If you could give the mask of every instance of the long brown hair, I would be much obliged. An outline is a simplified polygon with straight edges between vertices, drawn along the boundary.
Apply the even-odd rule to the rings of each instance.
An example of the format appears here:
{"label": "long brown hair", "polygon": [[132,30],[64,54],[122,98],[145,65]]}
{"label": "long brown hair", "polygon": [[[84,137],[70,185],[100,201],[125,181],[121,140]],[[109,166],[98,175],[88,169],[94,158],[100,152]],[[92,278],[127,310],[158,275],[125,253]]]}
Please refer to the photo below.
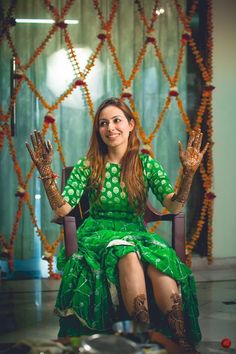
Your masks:
{"label": "long brown hair", "polygon": [[[89,160],[91,169],[90,188],[97,188],[97,198],[99,195],[103,185],[105,174],[105,167],[108,151],[107,146],[102,139],[99,132],[99,118],[102,110],[108,106],[114,106],[122,110],[129,123],[132,119],[135,125],[135,120],[129,107],[122,101],[119,98],[111,97],[102,102],[98,108],[95,115],[89,149],[87,155],[87,159]],[[129,134],[127,150],[121,161],[121,173],[120,180],[125,183],[126,188],[131,205],[136,209],[138,214],[142,214],[146,199],[141,160],[139,157],[139,150],[140,144],[135,127]]]}

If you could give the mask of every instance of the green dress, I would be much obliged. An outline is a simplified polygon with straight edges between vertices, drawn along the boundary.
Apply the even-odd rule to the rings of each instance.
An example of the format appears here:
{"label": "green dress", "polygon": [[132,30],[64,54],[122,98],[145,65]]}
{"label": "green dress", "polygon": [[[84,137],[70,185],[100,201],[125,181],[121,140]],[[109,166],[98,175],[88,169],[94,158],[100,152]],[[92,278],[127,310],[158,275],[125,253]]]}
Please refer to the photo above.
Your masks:
{"label": "green dress", "polygon": [[[106,162],[105,182],[97,202],[94,191],[89,191],[90,215],[77,230],[78,246],[78,252],[66,260],[64,247],[57,258],[57,268],[63,271],[63,275],[55,306],[55,311],[60,317],[60,327],[59,336],[75,336],[86,334],[110,332],[116,310],[119,303],[120,293],[117,263],[121,257],[131,252],[136,252],[144,264],[150,264],[177,281],[182,295],[183,306],[190,338],[193,343],[197,343],[201,337],[198,321],[198,309],[195,284],[191,270],[179,260],[175,252],[159,235],[147,232],[142,216],[137,215],[129,203],[126,188],[120,184],[120,164]],[[142,162],[144,181],[148,192],[149,187],[161,203],[165,195],[174,191],[165,172],[160,163],[148,155],[140,154],[140,158]],[[73,207],[77,204],[81,196],[88,185],[91,171],[87,160],[83,157],[75,166],[63,192],[64,199]],[[161,329],[166,335],[171,335],[164,319],[161,323]],[[155,317],[162,318],[156,307]],[[154,303],[153,299],[149,301]]]}

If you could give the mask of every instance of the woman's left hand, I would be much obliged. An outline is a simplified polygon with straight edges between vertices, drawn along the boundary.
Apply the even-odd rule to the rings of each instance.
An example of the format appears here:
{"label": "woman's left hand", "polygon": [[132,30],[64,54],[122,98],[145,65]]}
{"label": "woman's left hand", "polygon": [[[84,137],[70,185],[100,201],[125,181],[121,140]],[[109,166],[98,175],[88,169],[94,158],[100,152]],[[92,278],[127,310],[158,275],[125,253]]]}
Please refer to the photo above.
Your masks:
{"label": "woman's left hand", "polygon": [[179,154],[180,158],[183,168],[184,173],[190,174],[194,175],[194,174],[199,166],[204,155],[207,150],[209,143],[206,143],[205,147],[201,150],[201,147],[203,134],[200,129],[196,129],[198,130],[193,130],[190,134],[190,135],[186,150],[184,151],[183,147],[181,142],[179,140]]}

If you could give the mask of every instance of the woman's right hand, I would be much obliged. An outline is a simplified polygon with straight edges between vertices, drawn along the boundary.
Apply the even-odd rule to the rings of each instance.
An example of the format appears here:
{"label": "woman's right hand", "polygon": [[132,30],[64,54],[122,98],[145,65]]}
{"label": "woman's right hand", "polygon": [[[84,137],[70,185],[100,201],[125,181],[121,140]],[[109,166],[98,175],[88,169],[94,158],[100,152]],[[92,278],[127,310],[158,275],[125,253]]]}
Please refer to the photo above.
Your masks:
{"label": "woman's right hand", "polygon": [[30,135],[33,148],[33,150],[27,141],[25,144],[34,163],[39,171],[40,175],[43,176],[48,173],[48,168],[50,168],[52,161],[53,153],[53,149],[51,144],[49,140],[47,142],[43,139],[42,134],[38,131],[34,130],[34,132]]}

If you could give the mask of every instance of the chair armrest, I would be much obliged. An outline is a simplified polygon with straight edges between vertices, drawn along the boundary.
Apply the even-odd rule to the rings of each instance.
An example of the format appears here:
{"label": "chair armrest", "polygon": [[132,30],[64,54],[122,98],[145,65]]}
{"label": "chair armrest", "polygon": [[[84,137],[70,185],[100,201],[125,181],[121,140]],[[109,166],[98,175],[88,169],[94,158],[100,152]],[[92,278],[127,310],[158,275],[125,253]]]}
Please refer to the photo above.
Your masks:
{"label": "chair armrest", "polygon": [[66,216],[63,218],[64,234],[64,240],[65,244],[66,256],[68,259],[73,253],[77,252],[78,248],[77,238],[76,233],[76,224],[75,217],[71,216]]}
{"label": "chair armrest", "polygon": [[63,223],[63,217],[54,216],[51,220],[50,222],[53,223],[60,225],[64,224]]}

